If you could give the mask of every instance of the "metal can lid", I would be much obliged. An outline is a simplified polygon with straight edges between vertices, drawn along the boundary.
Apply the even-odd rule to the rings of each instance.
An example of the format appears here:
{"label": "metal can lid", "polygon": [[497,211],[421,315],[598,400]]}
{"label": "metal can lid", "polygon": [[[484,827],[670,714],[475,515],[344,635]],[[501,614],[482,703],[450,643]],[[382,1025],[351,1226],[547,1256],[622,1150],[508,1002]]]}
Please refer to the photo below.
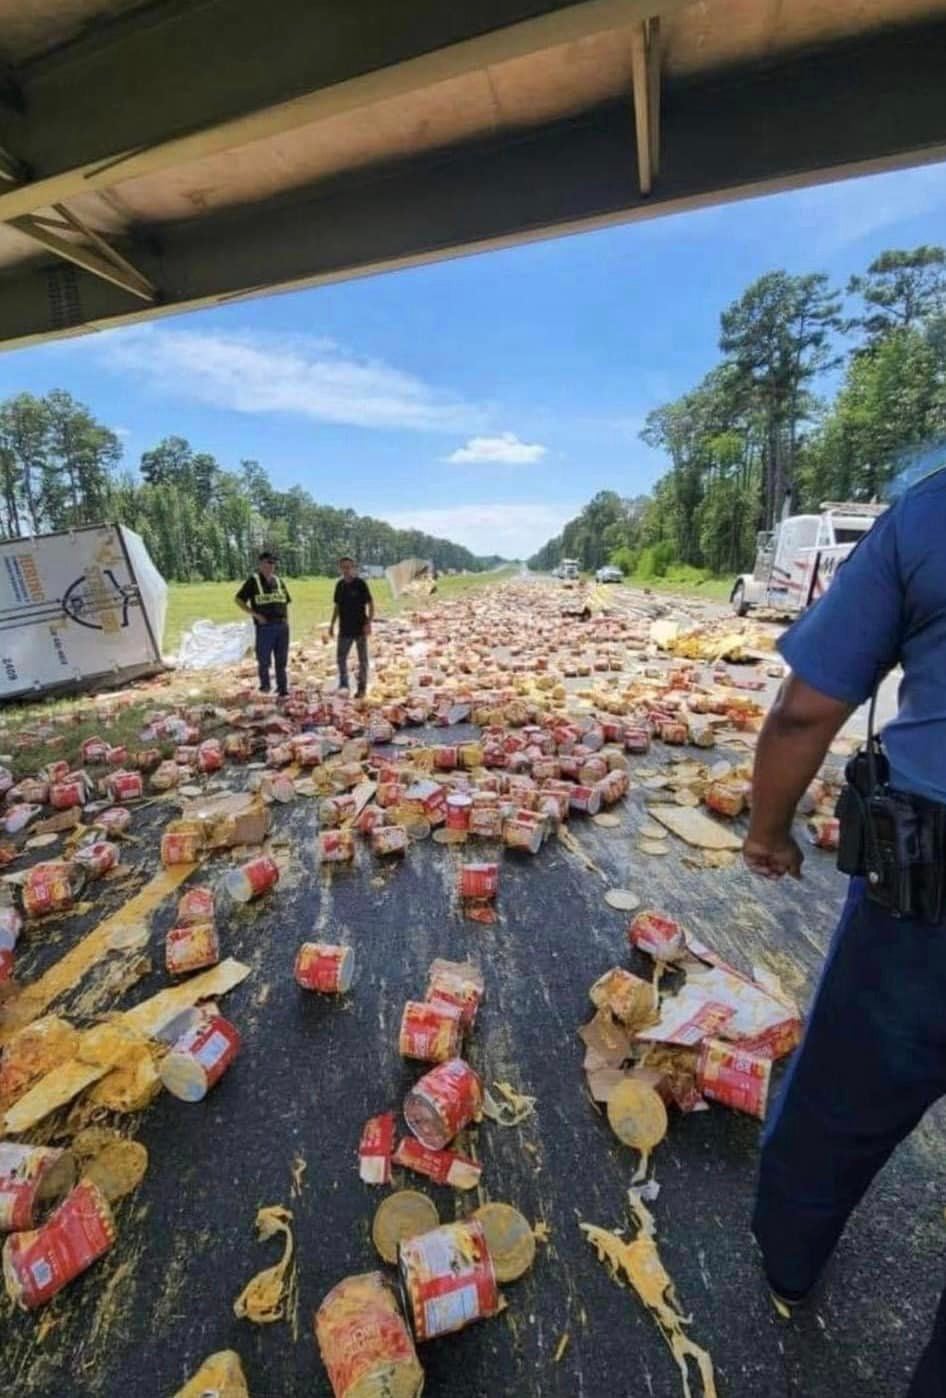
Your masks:
{"label": "metal can lid", "polygon": [[376,1249],[385,1262],[393,1265],[397,1264],[399,1246],[402,1241],[437,1228],[440,1222],[436,1206],[427,1196],[417,1191],[401,1190],[385,1198],[376,1211],[372,1226],[372,1239]]}
{"label": "metal can lid", "polygon": [[490,1202],[476,1210],[473,1215],[482,1225],[497,1281],[503,1283],[514,1281],[524,1275],[532,1266],[535,1256],[536,1246],[535,1237],[527,1220],[521,1212],[511,1205],[500,1202]]}

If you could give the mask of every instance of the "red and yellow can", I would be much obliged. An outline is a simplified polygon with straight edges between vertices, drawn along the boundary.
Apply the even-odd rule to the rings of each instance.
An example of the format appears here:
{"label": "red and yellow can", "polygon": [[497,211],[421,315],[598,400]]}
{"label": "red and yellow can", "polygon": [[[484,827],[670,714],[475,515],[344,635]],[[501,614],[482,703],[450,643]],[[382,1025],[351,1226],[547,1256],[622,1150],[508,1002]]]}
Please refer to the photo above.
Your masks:
{"label": "red and yellow can", "polygon": [[310,942],[300,945],[295,961],[294,975],[297,982],[303,989],[328,994],[345,994],[351,986],[354,970],[354,949],[350,946]]}
{"label": "red and yellow can", "polygon": [[377,1398],[383,1394],[396,1394],[398,1398],[420,1398],[424,1381],[411,1334],[402,1314],[393,1288],[381,1272],[373,1272],[344,1278],[327,1294],[315,1314],[314,1325],[316,1338],[335,1398]]}
{"label": "red and yellow can", "polygon": [[402,1057],[437,1063],[442,1063],[457,1056],[460,1050],[463,1030],[463,1018],[460,1009],[445,1002],[409,1001],[405,1004],[399,1034],[399,1051]]}
{"label": "red and yellow can", "polygon": [[400,1243],[398,1263],[405,1308],[416,1339],[419,1343],[462,1329],[477,1320],[497,1315],[500,1307],[500,1297],[495,1272],[482,1225],[477,1219],[448,1224]]}
{"label": "red and yellow can", "polygon": [[442,1149],[470,1122],[479,1119],[482,1113],[483,1089],[481,1080],[474,1070],[461,1058],[455,1058],[439,1065],[421,1078],[405,1099],[404,1115],[411,1132],[425,1145],[435,1150]]}

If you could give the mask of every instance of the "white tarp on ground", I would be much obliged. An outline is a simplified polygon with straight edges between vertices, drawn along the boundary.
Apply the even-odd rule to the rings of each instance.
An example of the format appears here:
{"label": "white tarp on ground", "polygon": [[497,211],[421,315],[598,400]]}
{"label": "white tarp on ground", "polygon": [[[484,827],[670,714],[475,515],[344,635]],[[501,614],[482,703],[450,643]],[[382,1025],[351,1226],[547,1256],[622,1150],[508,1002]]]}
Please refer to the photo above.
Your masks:
{"label": "white tarp on ground", "polygon": [[167,607],[167,586],[153,564],[141,537],[124,527],[103,525],[46,535],[0,542],[0,699],[80,686],[99,680],[123,680],[161,669],[161,643]]}
{"label": "white tarp on ground", "polygon": [[226,623],[215,623],[207,618],[195,622],[182,638],[177,657],[177,668],[185,670],[201,670],[238,663],[254,643],[253,622],[249,620]]}

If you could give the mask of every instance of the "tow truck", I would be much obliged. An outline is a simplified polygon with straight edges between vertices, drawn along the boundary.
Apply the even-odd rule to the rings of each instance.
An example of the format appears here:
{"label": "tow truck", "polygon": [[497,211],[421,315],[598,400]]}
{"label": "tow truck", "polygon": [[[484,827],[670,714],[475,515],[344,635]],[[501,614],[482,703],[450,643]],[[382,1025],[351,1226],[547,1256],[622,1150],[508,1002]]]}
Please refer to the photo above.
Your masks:
{"label": "tow truck", "polygon": [[831,584],[839,567],[887,507],[882,504],[851,502],[822,502],[820,513],[788,516],[772,531],[763,531],[757,537],[757,551],[753,572],[738,576],[732,589],[730,601],[736,615],[743,616],[752,608],[765,608],[782,614],[797,615],[819,598]]}

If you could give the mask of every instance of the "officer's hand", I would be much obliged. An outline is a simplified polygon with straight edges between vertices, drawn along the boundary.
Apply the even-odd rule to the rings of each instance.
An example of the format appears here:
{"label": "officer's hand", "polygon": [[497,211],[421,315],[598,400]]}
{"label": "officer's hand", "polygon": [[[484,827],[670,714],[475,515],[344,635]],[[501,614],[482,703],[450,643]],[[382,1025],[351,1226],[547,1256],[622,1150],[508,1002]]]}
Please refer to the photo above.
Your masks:
{"label": "officer's hand", "polygon": [[760,838],[750,832],[744,843],[742,852],[745,863],[754,873],[772,880],[777,880],[788,874],[797,879],[802,877],[803,852],[791,835],[775,838]]}
{"label": "officer's hand", "polygon": [[363,635],[368,638],[371,634],[371,622],[366,622],[363,628]]}

